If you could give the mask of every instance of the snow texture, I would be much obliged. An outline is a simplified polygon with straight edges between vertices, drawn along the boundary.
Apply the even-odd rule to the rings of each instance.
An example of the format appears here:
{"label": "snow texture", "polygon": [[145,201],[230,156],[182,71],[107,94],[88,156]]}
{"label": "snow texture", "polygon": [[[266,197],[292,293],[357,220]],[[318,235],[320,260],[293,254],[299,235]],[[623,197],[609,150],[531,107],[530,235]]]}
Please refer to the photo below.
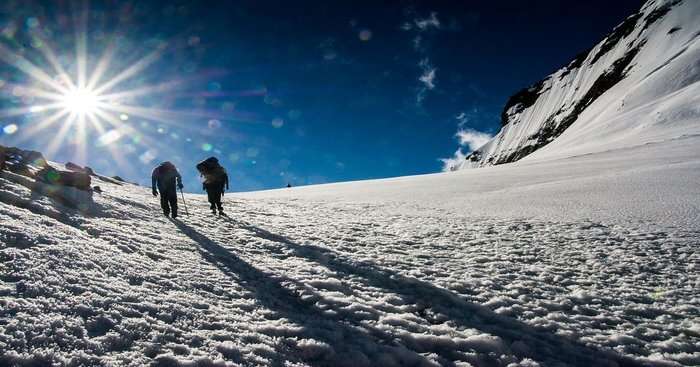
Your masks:
{"label": "snow texture", "polygon": [[560,366],[675,366],[700,364],[700,227],[700,139],[699,135],[637,147],[574,157],[423,176],[317,186],[226,196],[227,218],[211,217],[204,196],[186,194],[190,215],[174,221],[164,218],[147,188],[96,177],[104,193],[69,203],[41,193],[23,176],[0,171],[0,365],[131,365],[226,366],[230,365],[349,366]]}

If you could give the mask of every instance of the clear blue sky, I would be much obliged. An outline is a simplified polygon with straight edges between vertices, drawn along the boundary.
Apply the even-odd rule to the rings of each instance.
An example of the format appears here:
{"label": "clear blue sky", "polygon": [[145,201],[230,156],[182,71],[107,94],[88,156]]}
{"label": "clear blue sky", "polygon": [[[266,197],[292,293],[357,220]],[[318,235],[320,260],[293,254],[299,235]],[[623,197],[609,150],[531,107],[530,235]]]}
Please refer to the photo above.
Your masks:
{"label": "clear blue sky", "polygon": [[50,108],[26,110],[45,102],[38,90],[51,90],[10,56],[0,61],[0,143],[49,152],[49,159],[91,165],[95,170],[147,184],[152,166],[163,160],[173,160],[185,177],[186,190],[200,190],[194,164],[209,155],[217,155],[229,171],[235,191],[330,182],[436,172],[442,167],[439,158],[451,156],[458,146],[455,135],[462,116],[462,127],[494,134],[498,129],[502,105],[511,94],[551,73],[604,37],[615,25],[642,6],[637,0],[571,2],[553,1],[395,1],[295,1],[147,2],[92,2],[87,6],[19,1],[0,4],[0,44],[58,81],[56,69],[45,54],[48,47],[71,79],[77,80],[76,34],[84,34],[87,76],[97,68],[101,56],[109,49],[113,50],[98,86],[136,64],[135,72],[121,79],[102,94],[122,93],[103,103],[111,104],[98,119],[112,119],[100,129],[87,122],[81,136],[78,123],[69,126],[61,138],[62,119],[37,127],[53,113]]}

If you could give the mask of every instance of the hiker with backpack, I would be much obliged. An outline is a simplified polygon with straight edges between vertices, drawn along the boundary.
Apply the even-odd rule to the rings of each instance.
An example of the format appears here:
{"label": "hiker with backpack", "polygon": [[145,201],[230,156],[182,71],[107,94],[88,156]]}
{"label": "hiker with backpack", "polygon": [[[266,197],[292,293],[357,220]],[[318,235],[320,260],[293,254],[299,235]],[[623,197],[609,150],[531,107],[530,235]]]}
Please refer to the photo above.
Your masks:
{"label": "hiker with backpack", "polygon": [[198,163],[196,167],[202,178],[203,186],[203,190],[207,191],[208,199],[212,213],[216,214],[218,209],[218,215],[224,215],[222,204],[221,200],[225,190],[229,190],[229,180],[226,170],[219,163],[217,157],[210,157]]}
{"label": "hiker with backpack", "polygon": [[152,192],[154,197],[160,193],[160,201],[161,207],[165,216],[169,216],[172,212],[172,219],[177,217],[178,204],[177,201],[177,189],[183,189],[182,178],[176,167],[171,162],[166,161],[154,168],[152,172]]}

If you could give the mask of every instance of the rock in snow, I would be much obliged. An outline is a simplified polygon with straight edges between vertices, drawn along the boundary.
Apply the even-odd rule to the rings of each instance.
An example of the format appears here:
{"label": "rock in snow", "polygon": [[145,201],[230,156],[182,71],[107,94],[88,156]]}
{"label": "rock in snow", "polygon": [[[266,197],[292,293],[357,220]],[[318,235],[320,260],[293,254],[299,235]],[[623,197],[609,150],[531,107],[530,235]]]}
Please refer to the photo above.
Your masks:
{"label": "rock in snow", "polygon": [[[12,172],[0,171],[0,366],[86,365],[125,366],[672,366],[700,366],[700,127],[697,74],[698,28],[699,2],[651,2],[582,59],[543,82],[533,103],[527,95],[520,96],[500,137],[515,150],[527,135],[537,133],[552,111],[567,106],[561,116],[568,116],[599,77],[591,69],[607,70],[633,47],[640,47],[623,72],[627,76],[585,106],[577,119],[558,138],[517,163],[450,173],[303,187],[225,196],[228,217],[212,217],[204,196],[185,194],[190,214],[174,221],[163,217],[149,189],[98,175],[91,176],[103,193],[88,197],[67,193],[55,195],[55,187]],[[660,58],[681,43],[685,49],[651,74],[641,61],[652,51]],[[485,157],[513,153],[486,145]],[[624,106],[611,96],[624,94]],[[570,89],[555,85],[566,80]]]}

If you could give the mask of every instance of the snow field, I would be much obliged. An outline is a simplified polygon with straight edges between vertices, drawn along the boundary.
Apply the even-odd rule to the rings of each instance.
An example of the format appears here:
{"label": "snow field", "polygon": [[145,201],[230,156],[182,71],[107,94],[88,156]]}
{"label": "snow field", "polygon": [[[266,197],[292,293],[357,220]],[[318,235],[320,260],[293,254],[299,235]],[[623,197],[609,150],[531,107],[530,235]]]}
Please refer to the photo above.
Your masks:
{"label": "snow field", "polygon": [[[0,280],[0,364],[39,364],[50,361],[64,365],[142,365],[223,366],[227,365],[352,366],[531,366],[700,365],[700,257],[696,251],[700,230],[697,226],[659,224],[643,212],[613,220],[591,220],[568,215],[553,221],[550,211],[532,206],[532,215],[488,216],[431,200],[408,200],[412,186],[433,185],[437,192],[451,188],[443,181],[457,178],[468,186],[473,179],[468,176],[438,175],[406,179],[405,190],[382,201],[368,189],[367,200],[335,200],[349,184],[224,197],[229,218],[212,217],[202,195],[186,195],[191,216],[172,221],[164,217],[146,188],[97,181],[103,189],[87,214],[71,210],[50,198],[35,195],[12,174],[2,172],[0,203]],[[651,163],[631,176],[638,181],[661,175]],[[497,191],[504,195],[517,191],[517,186],[502,178]],[[350,184],[360,193],[365,185],[381,193],[383,182]],[[500,178],[517,175],[518,166],[501,168]],[[466,194],[451,200],[466,204],[472,197]],[[604,153],[580,162],[606,159]],[[654,145],[643,150],[657,157]],[[683,193],[670,192],[666,198],[670,200]],[[578,180],[576,169],[565,173]],[[569,184],[545,188],[545,193]],[[662,151],[674,152],[668,144]]]}

